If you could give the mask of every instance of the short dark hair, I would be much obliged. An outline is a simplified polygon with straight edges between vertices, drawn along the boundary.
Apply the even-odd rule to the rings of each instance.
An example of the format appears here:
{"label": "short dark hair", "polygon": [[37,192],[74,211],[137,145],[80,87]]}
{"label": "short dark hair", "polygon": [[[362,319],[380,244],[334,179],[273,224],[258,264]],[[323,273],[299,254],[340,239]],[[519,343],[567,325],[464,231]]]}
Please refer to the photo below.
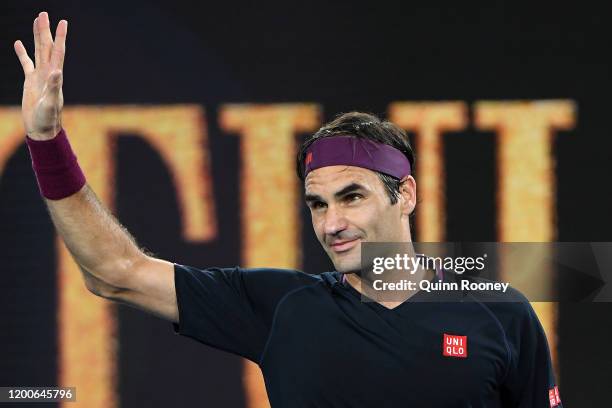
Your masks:
{"label": "short dark hair", "polygon": [[[414,170],[415,156],[405,131],[391,122],[382,120],[374,114],[353,111],[339,115],[333,120],[325,124],[315,133],[306,139],[298,150],[296,160],[296,168],[299,179],[304,181],[304,162],[308,148],[318,139],[342,134],[367,139],[392,146],[403,153],[409,161],[412,170]],[[375,171],[383,184],[388,194],[391,204],[397,204],[400,192],[400,180],[396,177]]]}

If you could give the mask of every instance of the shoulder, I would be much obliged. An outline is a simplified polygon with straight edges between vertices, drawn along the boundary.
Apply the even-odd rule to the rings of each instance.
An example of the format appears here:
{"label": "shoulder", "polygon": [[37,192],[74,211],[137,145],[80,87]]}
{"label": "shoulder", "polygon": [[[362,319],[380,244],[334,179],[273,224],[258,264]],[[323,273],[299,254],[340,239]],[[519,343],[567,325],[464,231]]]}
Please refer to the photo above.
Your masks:
{"label": "shoulder", "polygon": [[506,283],[466,274],[458,274],[452,271],[445,271],[444,274],[445,280],[455,282],[459,285],[459,288],[469,288],[469,290],[460,290],[461,302],[476,302],[489,312],[505,326],[511,325],[514,322],[520,321],[526,318],[531,318],[535,315],[529,301],[519,290],[508,285],[501,286]]}
{"label": "shoulder", "polygon": [[249,291],[263,292],[269,293],[275,297],[281,296],[297,289],[303,288],[324,283],[319,275],[311,275],[298,270],[273,268],[237,268],[242,280]]}
{"label": "shoulder", "polygon": [[183,287],[202,288],[197,290],[209,292],[213,291],[232,292],[255,304],[264,304],[271,308],[283,297],[290,292],[307,287],[327,284],[327,280],[320,275],[308,274],[298,270],[277,268],[244,268],[239,266],[229,267],[212,267],[200,268],[175,264],[175,280],[178,288]]}
{"label": "shoulder", "polygon": [[528,299],[519,291],[506,283],[468,274],[460,274],[450,270],[444,270],[443,274],[445,282],[452,282],[457,283],[458,287],[462,293],[463,300],[472,300],[486,302],[500,302],[523,303],[529,303]]}
{"label": "shoulder", "polygon": [[310,275],[298,270],[277,268],[266,268],[262,267],[258,268],[246,268],[239,266],[224,267],[216,266],[201,267],[191,266],[175,263],[174,266],[176,270],[192,274],[212,273],[215,274],[233,274],[247,276],[253,278],[267,278],[271,277],[285,279],[289,278],[298,279],[308,279],[308,277],[314,277],[318,275]]}

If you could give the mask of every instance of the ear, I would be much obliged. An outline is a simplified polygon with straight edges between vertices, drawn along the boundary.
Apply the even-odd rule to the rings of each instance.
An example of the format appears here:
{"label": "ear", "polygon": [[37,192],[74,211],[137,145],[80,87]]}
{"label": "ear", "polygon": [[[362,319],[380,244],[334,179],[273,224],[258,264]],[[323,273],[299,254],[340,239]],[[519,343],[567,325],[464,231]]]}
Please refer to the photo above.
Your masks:
{"label": "ear", "polygon": [[416,205],[416,181],[412,176],[408,175],[403,178],[400,182],[400,195],[399,200],[401,207],[401,211],[402,215],[409,216],[413,212]]}

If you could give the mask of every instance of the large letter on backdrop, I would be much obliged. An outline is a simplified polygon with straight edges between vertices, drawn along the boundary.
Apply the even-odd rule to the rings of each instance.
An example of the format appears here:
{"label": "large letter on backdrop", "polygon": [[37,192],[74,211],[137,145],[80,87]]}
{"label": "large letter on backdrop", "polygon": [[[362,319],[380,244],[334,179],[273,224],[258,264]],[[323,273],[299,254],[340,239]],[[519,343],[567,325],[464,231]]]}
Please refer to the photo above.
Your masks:
{"label": "large letter on backdrop", "polygon": [[[182,216],[183,235],[186,240],[201,241],[213,239],[216,233],[205,121],[203,112],[199,106],[179,105],[164,107],[115,106],[111,107],[69,107],[64,110],[63,123],[89,184],[106,206],[112,209],[114,202],[114,139],[120,133],[138,134],[158,152],[172,175]],[[112,408],[117,406],[115,360],[116,329],[112,304],[93,296],[86,290],[79,269],[59,238],[57,242],[59,306],[58,315],[59,351],[59,385],[77,387],[77,403],[68,403],[63,406],[78,406],[90,408]],[[0,173],[6,161],[24,140],[23,131],[19,109],[9,108],[0,110]]]}
{"label": "large letter on backdrop", "polygon": [[[220,125],[224,130],[241,134],[241,144],[242,166],[240,178],[241,187],[242,255],[242,262],[245,267],[264,267],[299,268],[301,263],[299,251],[301,247],[300,239],[299,208],[300,208],[297,178],[295,174],[296,133],[312,131],[318,126],[320,113],[317,105],[307,104],[245,105],[226,105],[220,112]],[[252,363],[246,361],[243,381],[247,397],[248,406],[252,408],[261,408],[269,405],[260,370]]]}
{"label": "large letter on backdrop", "polygon": [[[74,107],[65,110],[63,122],[89,183],[100,198],[110,209],[114,205],[114,137],[120,133],[138,134],[158,152],[167,166],[176,187],[182,218],[184,239],[202,241],[214,238],[216,228],[213,213],[212,187],[210,182],[206,130],[203,112],[199,106],[140,107],[134,106],[114,106],[110,107]],[[85,289],[78,269],[62,242],[58,239],[59,258],[60,311],[59,315],[61,368],[60,383],[66,386],[77,386],[79,404],[88,408],[109,408],[117,405],[114,340],[116,327],[109,303],[90,295]],[[85,334],[88,342],[82,341]]]}
{"label": "large letter on backdrop", "polygon": [[[478,102],[475,106],[475,123],[478,128],[497,131],[498,137],[497,149],[498,187],[497,205],[498,209],[498,241],[503,242],[543,242],[554,241],[556,236],[555,223],[555,165],[552,149],[554,138],[553,129],[567,130],[574,126],[575,118],[575,104],[571,101],[563,101],[505,102]],[[544,289],[552,287],[553,278],[550,271],[534,270],[531,266],[529,257],[502,256],[500,280],[512,273],[512,280]],[[556,363],[556,308],[553,302],[538,302],[533,305],[541,320],[550,343],[553,359]]]}
{"label": "large letter on backdrop", "polygon": [[444,241],[446,228],[445,195],[445,183],[444,156],[442,138],[443,132],[463,130],[467,125],[467,108],[464,102],[396,102],[389,105],[389,120],[405,129],[416,133],[415,150],[418,156],[416,172],[418,179],[417,195],[422,202],[417,210],[417,226],[418,240],[424,242],[437,242]]}

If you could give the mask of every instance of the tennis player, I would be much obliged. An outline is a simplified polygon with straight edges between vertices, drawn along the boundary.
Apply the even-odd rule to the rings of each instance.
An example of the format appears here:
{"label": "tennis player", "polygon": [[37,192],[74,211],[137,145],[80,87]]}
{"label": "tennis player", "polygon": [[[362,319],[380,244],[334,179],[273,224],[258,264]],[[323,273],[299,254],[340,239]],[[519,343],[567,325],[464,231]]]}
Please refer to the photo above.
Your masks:
{"label": "tennis player", "polygon": [[[298,152],[297,167],[311,214],[314,232],[336,269],[316,276],[283,269],[198,268],[176,264],[147,255],[101,203],[86,182],[61,123],[63,67],[68,22],[61,20],[52,38],[48,14],[43,12],[34,20],[34,63],[20,41],[14,47],[25,74],[22,111],[29,150],[39,186],[56,228],[80,268],[87,288],[97,296],[135,306],[172,322],[176,332],[219,349],[245,357],[261,366],[272,407],[562,407],[552,372],[549,350],[544,332],[530,304],[516,290],[490,295],[487,301],[461,291],[440,295],[416,290],[400,300],[364,301],[362,294],[369,282],[360,275],[362,242],[412,242],[409,218],[416,205],[416,182],[412,175],[415,157],[404,132],[396,126],[371,115],[354,112],[345,114],[325,125],[304,143]],[[460,278],[451,271],[419,269],[418,277],[429,281],[454,282]],[[429,296],[446,296],[445,301],[427,301]]]}

